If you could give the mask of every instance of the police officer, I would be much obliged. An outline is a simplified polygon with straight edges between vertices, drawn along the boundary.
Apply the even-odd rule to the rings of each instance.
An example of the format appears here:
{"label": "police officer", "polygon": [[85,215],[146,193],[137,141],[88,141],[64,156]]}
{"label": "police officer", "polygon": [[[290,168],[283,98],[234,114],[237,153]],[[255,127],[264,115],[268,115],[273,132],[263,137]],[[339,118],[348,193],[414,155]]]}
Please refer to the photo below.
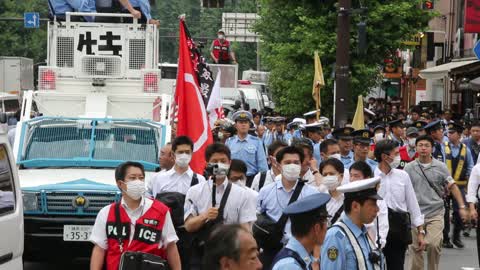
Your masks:
{"label": "police officer", "polygon": [[316,122],[316,117],[317,111],[320,111],[318,110],[314,110],[303,114],[304,117],[306,121],[306,124],[311,124]]}
{"label": "police officer", "polygon": [[369,237],[365,225],[373,222],[377,216],[379,209],[377,205],[377,201],[382,199],[377,193],[377,185],[381,179],[377,178],[372,178],[366,180],[351,182],[337,188],[337,191],[344,193],[344,203],[345,215],[328,230],[321,251],[321,269],[349,270],[354,269],[365,269],[369,270],[380,269],[384,269],[381,251],[376,247],[374,242]]}
{"label": "police officer", "polygon": [[320,144],[323,140],[322,135],[322,124],[320,123],[315,122],[310,124],[305,125],[305,129],[306,137],[311,143],[313,148],[313,153],[314,153],[313,157],[318,161],[317,167],[319,164],[321,159],[320,150]]}
{"label": "police officer", "polygon": [[273,141],[279,140],[282,141],[286,142],[287,141],[285,137],[286,133],[284,123],[285,125],[285,117],[278,116],[273,118],[273,122],[275,126],[275,128],[273,134]]}
{"label": "police officer", "polygon": [[[135,251],[153,254],[167,259],[171,269],[182,269],[176,243],[178,241],[168,207],[156,200],[149,199],[144,196],[145,190],[145,174],[143,165],[136,162],[126,162],[116,167],[115,174],[117,186],[122,192],[122,197],[120,203],[113,203],[101,209],[98,214],[89,239],[94,245],[91,257],[90,270],[102,270],[105,264],[107,270],[118,270],[121,256],[125,251]],[[116,222],[121,224],[122,228],[117,228]],[[115,215],[118,208],[119,216]],[[118,235],[120,231],[125,233]]]}
{"label": "police officer", "polygon": [[354,155],[353,162],[350,163],[344,168],[348,170],[352,164],[356,161],[365,161],[371,168],[373,172],[379,164],[372,159],[368,158],[370,147],[371,138],[373,137],[373,133],[367,129],[355,130],[352,134],[353,138],[353,151]]}
{"label": "police officer", "polygon": [[225,32],[221,29],[217,31],[218,38],[213,41],[211,46],[210,48],[211,54],[210,54],[215,63],[220,64],[231,64],[231,63],[235,64],[237,63],[235,55],[232,49],[231,48],[230,43],[225,37]]}
{"label": "police officer", "polygon": [[247,165],[247,186],[250,187],[254,177],[258,172],[263,172],[268,170],[268,168],[265,151],[261,140],[256,137],[249,135],[248,133],[252,116],[250,112],[241,110],[234,113],[232,117],[235,122],[235,127],[237,131],[237,135],[228,139],[225,144],[230,148],[232,155],[232,159],[239,159],[244,161]]}
{"label": "police officer", "polygon": [[439,120],[428,123],[424,128],[427,134],[428,135],[434,140],[434,144],[433,157],[438,160],[442,162],[444,162],[445,161],[444,142],[448,140],[444,138],[443,131],[443,126],[440,120]]}
{"label": "police officer", "polygon": [[353,140],[352,133],[354,129],[350,127],[343,127],[345,128],[340,128],[336,129],[332,132],[332,136],[337,140],[340,148],[341,160],[345,167],[349,166],[353,161],[354,156],[352,151],[353,147]]}
{"label": "police officer", "polygon": [[399,119],[396,120],[392,121],[391,120],[388,124],[390,131],[389,139],[390,139],[396,142],[399,146],[403,146],[405,143],[403,139],[404,133],[404,127],[403,120]]}
{"label": "police officer", "polygon": [[330,195],[323,193],[318,193],[306,197],[293,203],[286,207],[283,213],[289,216],[291,223],[292,236],[285,247],[277,254],[273,262],[272,270],[280,270],[284,269],[295,270],[304,270],[311,269],[312,263],[318,263],[318,259],[312,256],[313,251],[316,246],[321,246],[325,237],[328,225],[328,213],[326,209],[326,205],[330,199]]}
{"label": "police officer", "polygon": [[419,133],[418,135],[420,136],[423,135],[427,135],[425,128],[425,127],[428,123],[424,121],[420,120],[412,123],[411,127],[416,127]]}
{"label": "police officer", "polygon": [[[471,153],[465,144],[461,143],[460,139],[464,129],[462,125],[455,123],[448,123],[448,133],[449,141],[444,143],[445,155],[445,162],[456,184],[459,188],[463,196],[465,196],[467,183],[474,164],[473,163],[473,159]],[[463,248],[464,246],[463,242],[461,241],[460,234],[463,229],[463,223],[460,217],[459,210],[459,204],[453,199],[453,220],[454,226],[452,243],[459,248]]]}

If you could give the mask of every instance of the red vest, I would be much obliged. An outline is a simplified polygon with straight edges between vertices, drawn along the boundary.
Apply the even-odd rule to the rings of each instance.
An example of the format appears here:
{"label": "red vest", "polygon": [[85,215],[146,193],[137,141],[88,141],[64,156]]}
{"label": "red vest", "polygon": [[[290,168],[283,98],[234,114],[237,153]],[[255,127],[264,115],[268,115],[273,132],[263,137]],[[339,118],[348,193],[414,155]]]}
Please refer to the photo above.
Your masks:
{"label": "red vest", "polygon": [[410,158],[409,154],[408,153],[407,147],[406,145],[399,147],[399,152],[401,160],[400,164],[398,168],[399,169],[403,169],[406,165],[408,163],[414,160],[418,155],[416,152],[413,158]]}
{"label": "red vest", "polygon": [[230,58],[229,54],[229,50],[230,44],[228,40],[224,40],[224,42],[222,43],[220,43],[219,39],[215,39],[213,45],[213,53],[215,57],[216,58],[220,60],[228,61]]}
{"label": "red vest", "polygon": [[[160,256],[165,259],[167,258],[166,251],[165,249],[159,249],[159,243],[161,239],[162,230],[165,220],[165,216],[169,209],[169,208],[157,200],[153,200],[153,204],[136,222],[134,235],[132,240],[129,245],[130,226],[131,221],[123,207],[120,207],[121,230],[121,234],[123,238],[123,251],[139,251]],[[117,230],[115,226],[115,203],[111,205],[108,216],[106,227],[108,247],[106,253],[106,270],[118,270],[121,254],[117,234]]]}

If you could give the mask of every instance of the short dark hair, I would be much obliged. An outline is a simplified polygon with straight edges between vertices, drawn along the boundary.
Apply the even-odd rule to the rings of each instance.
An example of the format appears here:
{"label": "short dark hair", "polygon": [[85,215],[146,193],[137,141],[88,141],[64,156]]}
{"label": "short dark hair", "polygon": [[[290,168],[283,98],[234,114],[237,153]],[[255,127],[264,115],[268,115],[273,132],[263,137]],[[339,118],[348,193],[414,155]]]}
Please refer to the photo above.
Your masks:
{"label": "short dark hair", "polygon": [[365,179],[371,178],[374,176],[373,173],[372,168],[364,161],[357,161],[353,163],[349,169],[349,171],[350,173],[352,169],[359,171],[362,173]]}
{"label": "short dark hair", "polygon": [[363,206],[364,202],[371,198],[366,197],[360,198],[358,198],[352,197],[354,198],[348,197],[347,199],[347,196],[344,200],[344,210],[346,214],[349,214],[351,212],[352,208],[352,204],[353,202],[357,202],[361,205]]}
{"label": "short dark hair", "polygon": [[326,209],[320,210],[322,209],[317,209],[299,214],[290,215],[291,227],[291,232],[293,236],[298,237],[302,237],[307,236],[313,226],[318,223],[324,223],[327,219],[328,214],[326,213]]}
{"label": "short dark hair", "polygon": [[305,157],[302,149],[297,148],[299,147],[291,146],[287,146],[279,151],[276,155],[276,159],[279,164],[283,159],[286,153],[287,154],[295,154],[299,155],[301,163],[303,163]]}
{"label": "short dark hair", "polygon": [[387,139],[385,139],[378,142],[377,143],[375,147],[374,155],[377,161],[380,162],[382,161],[382,154],[388,154],[397,147],[398,147],[398,145],[395,141]]}
{"label": "short dark hair", "polygon": [[172,143],[172,151],[175,152],[178,146],[181,145],[189,145],[192,151],[194,146],[193,141],[187,136],[179,136],[175,138]]}
{"label": "short dark hair", "polygon": [[230,161],[231,157],[231,152],[229,148],[225,145],[221,143],[214,143],[209,145],[208,145],[205,151],[205,157],[207,162],[208,162],[213,154],[218,153],[224,154],[227,155],[227,156]]}
{"label": "short dark hair", "polygon": [[226,257],[232,259],[237,262],[240,260],[241,246],[239,238],[239,233],[242,231],[246,233],[249,233],[245,228],[238,224],[231,224],[229,225],[220,225],[210,234],[208,239],[205,245],[205,250],[209,250],[205,254],[203,258],[203,263],[204,269],[215,270],[220,270],[220,262],[221,258]]}
{"label": "short dark hair", "polygon": [[416,138],[415,146],[416,145],[417,145],[419,141],[426,141],[430,142],[432,147],[434,146],[434,141],[430,136],[426,135],[422,135]]}
{"label": "short dark hair", "polygon": [[241,160],[237,159],[232,159],[230,164],[229,171],[229,175],[231,171],[233,171],[240,172],[246,175],[247,171],[247,167],[245,162]]}
{"label": "short dark hair", "polygon": [[308,153],[309,151],[310,156],[313,156],[313,146],[310,142],[310,141],[304,138],[299,138],[293,140],[291,145],[303,149],[307,149]]}
{"label": "short dark hair", "polygon": [[280,148],[286,147],[289,145],[283,141],[279,140],[275,140],[277,141],[273,141],[268,147],[267,152],[268,150],[268,155],[273,156],[276,151]]}
{"label": "short dark hair", "polygon": [[332,166],[338,172],[342,174],[344,173],[344,164],[339,160],[335,158],[328,158],[320,163],[319,171],[322,175],[323,173],[323,169],[328,165]]}
{"label": "short dark hair", "polygon": [[327,139],[320,143],[320,152],[325,154],[326,153],[328,152],[328,148],[329,146],[338,144],[337,140],[333,139]]}
{"label": "short dark hair", "polygon": [[138,162],[128,161],[123,163],[122,163],[116,167],[115,172],[115,177],[116,181],[125,180],[125,178],[127,171],[130,167],[134,167],[139,168],[142,172],[143,176],[145,176],[145,171],[144,166],[140,163]]}
{"label": "short dark hair", "polygon": [[470,125],[470,129],[473,127],[480,127],[480,121],[476,120],[478,121],[473,121]]}

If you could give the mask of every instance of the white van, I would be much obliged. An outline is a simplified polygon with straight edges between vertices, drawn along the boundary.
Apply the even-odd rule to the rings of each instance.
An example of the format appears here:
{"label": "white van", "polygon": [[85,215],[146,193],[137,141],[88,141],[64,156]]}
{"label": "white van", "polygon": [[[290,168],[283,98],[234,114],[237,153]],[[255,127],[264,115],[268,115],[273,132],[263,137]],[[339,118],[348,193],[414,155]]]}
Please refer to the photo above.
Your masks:
{"label": "white van", "polygon": [[7,127],[3,123],[0,128],[0,270],[14,270],[23,269],[22,260],[22,256],[24,248],[24,235],[23,208],[22,197],[19,180],[11,148],[7,138]]}

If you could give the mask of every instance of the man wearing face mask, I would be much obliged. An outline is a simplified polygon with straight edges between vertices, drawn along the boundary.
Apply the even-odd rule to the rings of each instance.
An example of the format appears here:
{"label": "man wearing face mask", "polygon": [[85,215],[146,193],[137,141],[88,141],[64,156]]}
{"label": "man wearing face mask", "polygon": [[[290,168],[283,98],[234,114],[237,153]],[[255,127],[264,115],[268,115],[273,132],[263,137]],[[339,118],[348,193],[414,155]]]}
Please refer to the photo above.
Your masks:
{"label": "man wearing face mask", "polygon": [[399,148],[399,150],[401,161],[399,166],[398,169],[403,169],[405,166],[416,158],[416,149],[415,145],[416,139],[419,136],[418,129],[414,127],[409,127],[406,132],[407,140],[408,140],[408,144],[403,146]]}
{"label": "man wearing face mask", "polygon": [[321,161],[325,160],[329,158],[333,158],[337,159],[341,161],[340,149],[337,141],[333,139],[325,139],[320,145],[320,151]]}
{"label": "man wearing face mask", "polygon": [[206,148],[205,155],[206,160],[212,170],[213,175],[209,180],[194,186],[189,189],[186,196],[184,208],[185,228],[188,232],[195,234],[193,248],[197,253],[193,255],[190,261],[191,269],[199,269],[204,247],[203,245],[209,232],[218,224],[240,224],[248,230],[251,230],[251,225],[256,219],[255,205],[251,205],[250,195],[247,190],[237,185],[232,184],[227,178],[227,174],[230,166],[231,158],[230,148],[218,142],[210,145]]}
{"label": "man wearing face mask", "polygon": [[378,168],[374,172],[376,177],[381,177],[381,182],[378,194],[384,198],[388,208],[389,222],[389,232],[387,236],[387,241],[384,250],[388,270],[404,270],[405,253],[408,245],[412,243],[411,224],[417,228],[418,234],[417,243],[419,251],[424,250],[425,246],[424,236],[425,232],[423,228],[424,218],[420,211],[419,205],[409,175],[402,170],[396,169],[400,164],[399,148],[396,141],[388,140],[384,140],[377,143],[375,151],[375,156],[379,164]]}
{"label": "man wearing face mask", "polygon": [[231,50],[230,41],[226,40],[224,31],[220,29],[217,33],[218,37],[218,38],[213,41],[212,44],[210,48],[211,53],[210,54],[212,58],[216,64],[237,64],[236,58],[234,53],[232,49]]}
{"label": "man wearing face mask", "polygon": [[193,149],[193,142],[188,136],[178,136],[172,143],[172,155],[175,161],[175,165],[169,170],[155,175],[151,180],[152,191],[151,195],[155,198],[158,193],[167,192],[178,192],[185,195],[190,187],[200,183],[205,182],[205,178],[201,175],[194,173],[189,166],[192,157]]}
{"label": "man wearing face mask", "polygon": [[227,177],[229,181],[241,187],[246,190],[249,194],[249,205],[252,205],[253,208],[256,208],[256,204],[258,193],[258,192],[246,186],[246,176],[247,168],[245,163],[241,160],[236,159],[232,159],[230,165],[230,166]]}
{"label": "man wearing face mask", "polygon": [[345,213],[327,232],[321,251],[321,269],[349,270],[354,269],[383,270],[384,268],[382,252],[376,247],[374,242],[369,237],[365,225],[373,222],[377,216],[379,209],[377,205],[377,201],[382,199],[377,193],[378,177],[365,180],[352,182],[342,186],[337,189],[340,192],[344,193],[344,203]]}
{"label": "man wearing face mask", "polygon": [[[144,197],[145,189],[144,179],[145,175],[143,164],[135,162],[126,162],[116,167],[115,176],[118,188],[122,191],[122,197],[120,202],[110,204],[99,211],[89,240],[95,245],[92,252],[90,264],[90,270],[103,270],[105,265],[107,270],[118,270],[121,256],[125,251],[135,251],[153,254],[162,257],[167,260],[171,269],[181,270],[180,259],[176,244],[177,238],[168,207],[158,201]],[[118,208],[120,221],[118,221],[115,213]],[[117,223],[121,224],[122,228],[115,229]],[[122,236],[118,235],[116,231],[123,231]]]}
{"label": "man wearing face mask", "polygon": [[254,177],[251,188],[257,192],[261,190],[265,186],[275,181],[276,176],[281,173],[281,169],[278,163],[275,158],[277,153],[284,147],[289,146],[284,142],[280,141],[276,141],[269,145],[267,150],[268,152],[268,159],[271,168],[268,171],[259,173]]}
{"label": "man wearing face mask", "polygon": [[332,132],[332,136],[337,140],[340,148],[341,160],[345,167],[349,166],[353,161],[354,156],[352,151],[353,147],[353,139],[352,135],[351,135],[354,130],[353,128],[349,127],[343,127],[345,128],[340,128],[336,129]]}
{"label": "man wearing face mask", "polygon": [[250,122],[252,118],[252,114],[247,111],[238,111],[231,116],[235,122],[235,127],[237,131],[237,135],[228,139],[225,143],[231,151],[233,157],[231,158],[243,160],[247,165],[247,185],[249,188],[252,184],[254,176],[259,172],[267,171],[268,169],[264,147],[261,140],[256,137],[249,134],[248,133],[250,126]]}
{"label": "man wearing face mask", "polygon": [[[280,150],[276,155],[276,159],[281,167],[281,174],[276,177],[276,181],[265,186],[260,191],[257,200],[257,212],[272,220],[277,223],[277,230],[283,233],[283,239],[278,243],[269,243],[270,247],[266,247],[265,243],[261,243],[260,239],[256,238],[260,246],[263,250],[259,257],[265,267],[269,267],[276,253],[280,250],[290,237],[290,223],[286,218],[282,218],[283,211],[289,203],[292,203],[291,198],[295,192],[298,200],[299,199],[318,192],[315,188],[304,184],[300,179],[301,165],[304,159],[304,154],[302,150],[293,146],[289,146]],[[254,227],[254,236],[255,234],[255,227],[262,224],[257,223]]]}
{"label": "man wearing face mask", "polygon": [[314,264],[318,264],[318,258],[312,256],[314,249],[322,245],[324,240],[328,225],[328,213],[326,209],[326,205],[330,198],[327,194],[320,193],[308,196],[291,204],[284,210],[284,214],[290,216],[292,236],[287,244],[275,257],[272,270],[281,270],[286,269],[293,270],[312,269]]}
{"label": "man wearing face mask", "polygon": [[322,183],[327,189],[332,198],[327,205],[327,209],[329,216],[329,220],[331,224],[335,223],[343,212],[343,199],[344,201],[343,193],[338,192],[336,188],[340,186],[343,179],[344,166],[339,160],[331,158],[323,161],[322,162],[319,169],[321,174],[323,177]]}
{"label": "man wearing face mask", "polygon": [[377,168],[378,164],[377,162],[373,160],[368,158],[369,151],[370,147],[371,137],[374,135],[367,129],[360,129],[362,130],[357,130],[352,133],[354,145],[353,148],[354,155],[353,162],[344,167],[348,170],[353,163],[357,161],[363,161],[367,163],[371,167],[373,172]]}

